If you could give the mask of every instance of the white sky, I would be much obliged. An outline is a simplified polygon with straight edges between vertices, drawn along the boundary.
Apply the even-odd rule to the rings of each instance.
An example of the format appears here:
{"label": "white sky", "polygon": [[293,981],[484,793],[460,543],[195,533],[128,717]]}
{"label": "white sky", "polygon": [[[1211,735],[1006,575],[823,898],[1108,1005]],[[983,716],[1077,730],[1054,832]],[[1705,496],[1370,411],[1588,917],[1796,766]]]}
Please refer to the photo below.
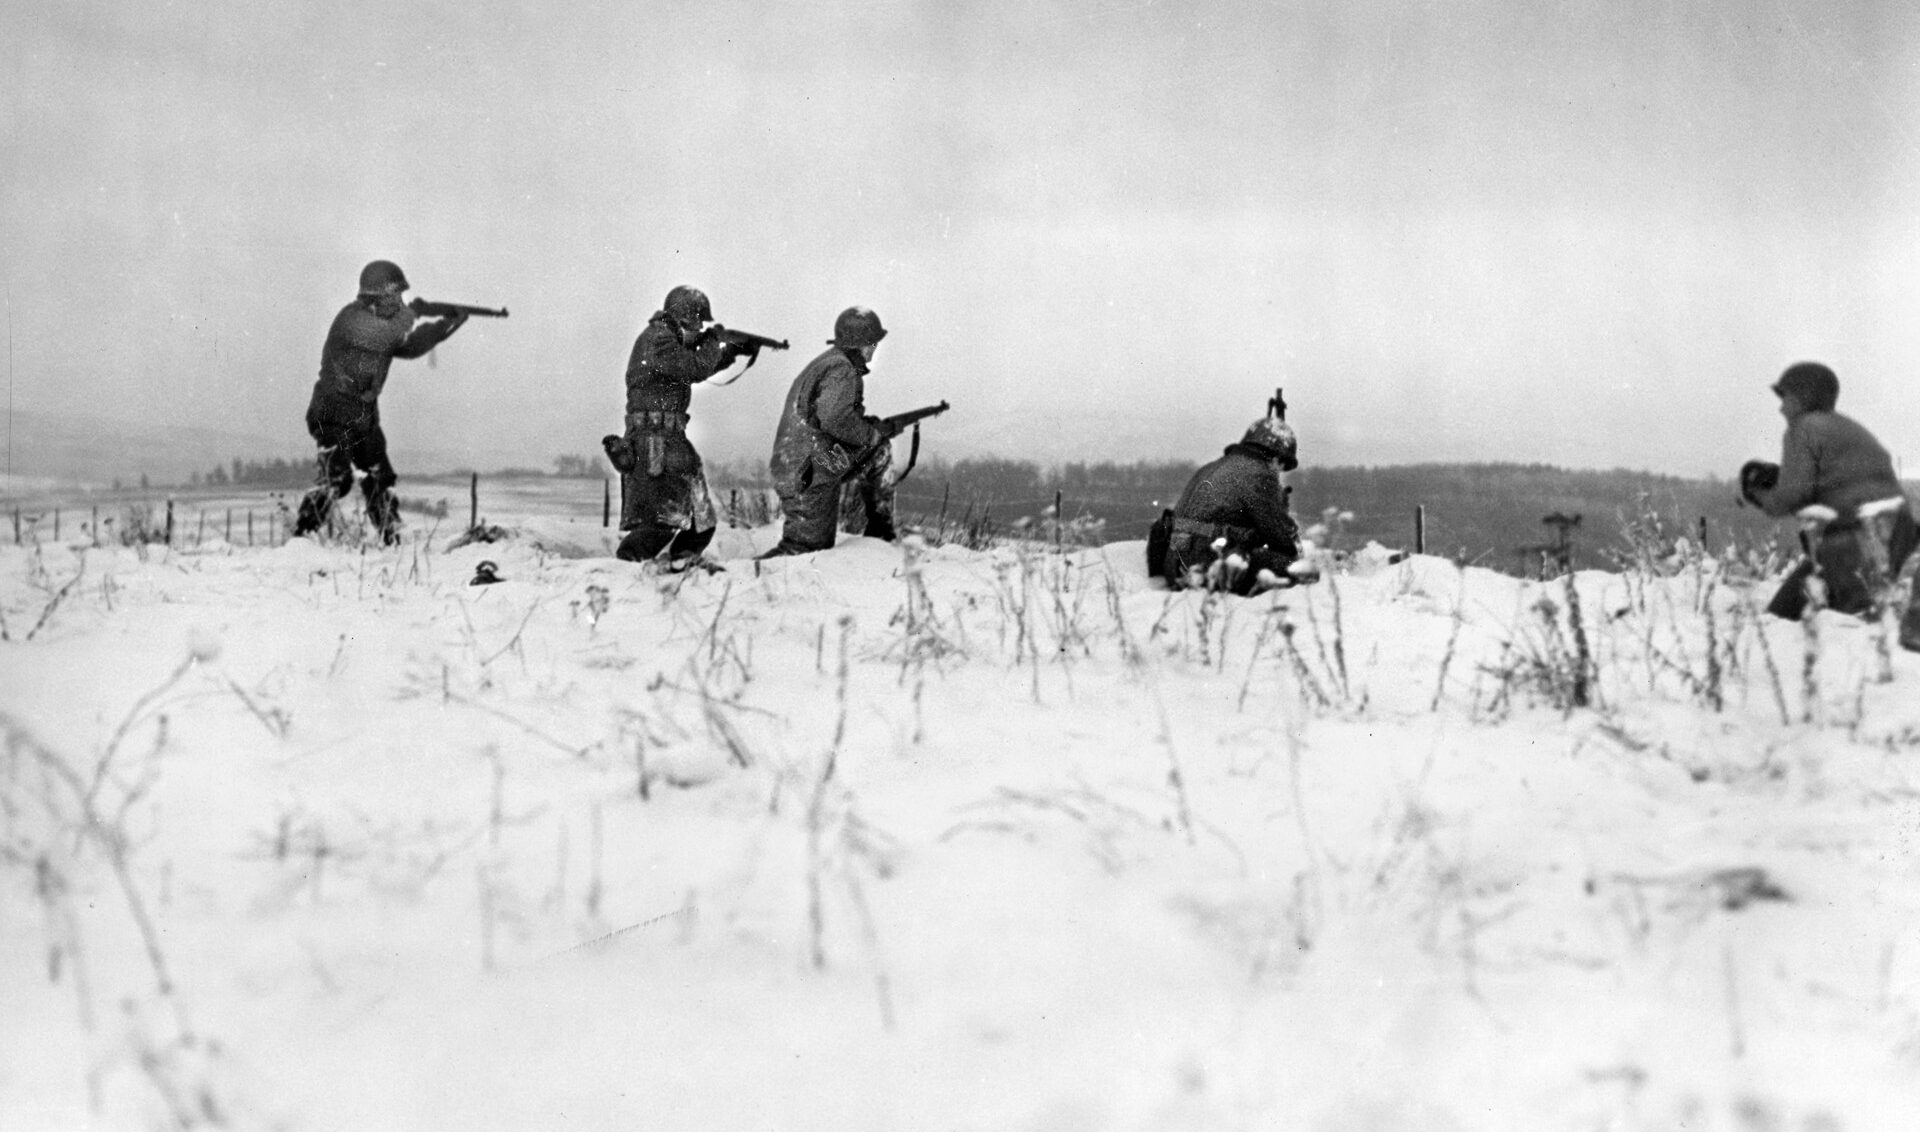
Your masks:
{"label": "white sky", "polygon": [[238,429],[308,445],[300,422],[326,327],[368,258],[397,259],[423,296],[512,308],[507,322],[473,322],[428,366],[399,362],[382,408],[405,474],[408,448],[453,452],[481,466],[545,464],[618,428],[624,364],[634,335],[674,283],[702,286],[722,321],[795,341],[731,388],[703,391],[694,406],[708,459],[760,458],[786,385],[849,303],[874,306],[893,331],[876,361],[869,406],[884,413],[947,397],[956,409],[928,441],[1034,459],[1210,456],[1286,385],[1307,461],[1517,460],[1719,474],[1778,448],[1771,380],[1787,362],[1815,356],[1841,373],[1842,403],[1919,472],[1920,14],[1901,3],[1475,0],[1294,3],[488,3],[361,6],[264,0],[137,4],[81,0],[0,10],[5,55],[3,252],[13,407]]}

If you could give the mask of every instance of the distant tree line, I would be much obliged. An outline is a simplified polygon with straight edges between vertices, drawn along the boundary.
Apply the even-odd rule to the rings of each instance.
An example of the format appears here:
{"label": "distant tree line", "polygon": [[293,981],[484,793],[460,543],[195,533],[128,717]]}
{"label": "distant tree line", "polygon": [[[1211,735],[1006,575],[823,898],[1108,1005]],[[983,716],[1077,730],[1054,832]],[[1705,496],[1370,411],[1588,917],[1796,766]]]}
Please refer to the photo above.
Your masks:
{"label": "distant tree line", "polygon": [[[1353,548],[1374,540],[1390,548],[1414,548],[1417,509],[1424,507],[1426,552],[1515,573],[1535,572],[1544,558],[1562,557],[1575,568],[1610,568],[1638,542],[1699,538],[1704,527],[1708,548],[1768,546],[1792,533],[1757,511],[1738,506],[1734,486],[1721,479],[1698,480],[1629,470],[1570,470],[1543,464],[1432,464],[1380,467],[1303,467],[1283,477],[1292,489],[1292,509],[1304,528],[1329,521],[1334,543]],[[1064,519],[1104,519],[1108,540],[1139,538],[1163,508],[1171,507],[1199,465],[1190,461],[1072,463],[1048,469],[1029,461],[989,458],[954,461],[924,460],[899,490],[899,513],[908,521],[975,521],[988,514],[1002,530],[1023,517],[1041,517],[1058,501]]]}
{"label": "distant tree line", "polygon": [[[287,487],[305,485],[313,480],[315,464],[311,458],[298,460],[274,459],[251,461],[236,457],[227,465],[217,465],[204,475],[197,472],[190,477],[190,485],[212,487],[241,486]],[[142,486],[146,486],[144,475]]]}

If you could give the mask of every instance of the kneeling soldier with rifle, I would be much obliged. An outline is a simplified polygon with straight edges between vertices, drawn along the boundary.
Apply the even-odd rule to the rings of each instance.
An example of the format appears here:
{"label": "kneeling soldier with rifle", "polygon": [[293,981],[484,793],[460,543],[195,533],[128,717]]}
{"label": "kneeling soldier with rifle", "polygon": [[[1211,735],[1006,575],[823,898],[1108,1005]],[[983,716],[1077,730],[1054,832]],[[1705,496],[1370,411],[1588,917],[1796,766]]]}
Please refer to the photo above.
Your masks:
{"label": "kneeling soldier with rifle", "polygon": [[622,530],[627,532],[616,553],[620,559],[642,563],[665,552],[671,567],[684,567],[695,562],[714,536],[716,516],[700,456],[685,434],[693,384],[706,381],[744,355],[750,367],[762,348],[786,349],[787,343],[714,325],[708,297],[696,288],[677,285],[635,340],[626,372],[626,434],[603,439],[610,460],[622,475]]}
{"label": "kneeling soldier with rifle", "polygon": [[1156,523],[1148,538],[1149,575],[1164,577],[1171,588],[1207,588],[1242,595],[1308,580],[1289,571],[1299,556],[1298,527],[1289,510],[1290,489],[1281,484],[1280,473],[1297,468],[1297,439],[1284,418],[1285,404],[1278,391],[1269,404],[1269,415],[1250,426],[1241,440],[1193,475],[1176,505]]}
{"label": "kneeling soldier with rifle", "polygon": [[864,377],[879,342],[887,333],[874,311],[856,305],[838,315],[829,349],[810,362],[792,383],[778,426],[770,467],[785,517],[781,542],[761,557],[768,558],[829,549],[836,543],[842,485],[855,484],[865,511],[865,534],[890,542],[895,536],[890,441],[907,427],[947,409],[946,403],[894,417],[878,418],[865,414]]}
{"label": "kneeling soldier with rifle", "polygon": [[[321,364],[306,416],[307,428],[319,447],[317,485],[302,499],[293,533],[296,537],[315,533],[327,525],[336,501],[352,489],[355,469],[362,471],[367,517],[387,545],[399,542],[399,505],[390,490],[398,478],[387,456],[386,439],[380,425],[378,404],[393,358],[420,358],[459,329],[471,314],[505,318],[507,311],[401,299],[409,284],[400,268],[390,261],[376,260],[361,269],[358,296],[335,316],[323,345]],[[421,316],[438,321],[417,321]]]}

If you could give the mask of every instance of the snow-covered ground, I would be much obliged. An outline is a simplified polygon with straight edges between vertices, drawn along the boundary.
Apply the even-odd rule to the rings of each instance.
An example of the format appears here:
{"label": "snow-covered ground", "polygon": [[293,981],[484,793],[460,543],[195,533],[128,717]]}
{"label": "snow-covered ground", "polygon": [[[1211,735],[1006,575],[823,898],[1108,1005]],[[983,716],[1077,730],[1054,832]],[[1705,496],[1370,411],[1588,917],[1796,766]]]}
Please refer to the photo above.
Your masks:
{"label": "snow-covered ground", "polygon": [[[754,564],[777,530],[722,531],[723,572],[662,575],[615,561],[597,524],[488,516],[515,534],[491,545],[334,546],[0,547],[0,724],[0,1128],[605,1129],[1894,1129],[1920,1127],[1920,655],[1883,651],[1879,628],[1825,614],[1811,632],[1754,616],[1767,588],[1723,577],[1713,560],[1538,584],[1422,556],[1393,564],[1363,557],[1319,585],[1248,600],[1163,592],[1143,577],[1139,542],[1057,554],[1049,544],[975,550],[851,539],[830,553]],[[482,559],[498,563],[499,584],[469,585]]]}

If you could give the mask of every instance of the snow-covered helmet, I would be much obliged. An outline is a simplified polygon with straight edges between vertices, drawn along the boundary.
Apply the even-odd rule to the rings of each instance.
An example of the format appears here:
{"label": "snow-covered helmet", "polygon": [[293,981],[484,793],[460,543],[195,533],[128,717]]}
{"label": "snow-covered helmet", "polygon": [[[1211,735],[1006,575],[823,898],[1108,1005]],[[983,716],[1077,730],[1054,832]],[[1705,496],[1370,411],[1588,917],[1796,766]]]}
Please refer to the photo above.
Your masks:
{"label": "snow-covered helmet", "polygon": [[681,285],[673,288],[665,298],[662,309],[670,321],[689,330],[695,330],[713,319],[710,303],[707,296],[697,288]]}
{"label": "snow-covered helmet", "polygon": [[837,317],[834,328],[834,336],[830,344],[843,348],[857,348],[877,344],[888,334],[876,313],[865,307],[855,306],[846,309]]}
{"label": "snow-covered helmet", "polygon": [[1297,439],[1290,425],[1278,418],[1269,416],[1256,421],[1250,426],[1241,440],[1241,444],[1261,450],[1271,458],[1279,462],[1283,470],[1291,470],[1297,467]]}
{"label": "snow-covered helmet", "polygon": [[359,275],[359,294],[364,296],[406,291],[410,285],[400,267],[391,261],[375,260],[365,265]]}

